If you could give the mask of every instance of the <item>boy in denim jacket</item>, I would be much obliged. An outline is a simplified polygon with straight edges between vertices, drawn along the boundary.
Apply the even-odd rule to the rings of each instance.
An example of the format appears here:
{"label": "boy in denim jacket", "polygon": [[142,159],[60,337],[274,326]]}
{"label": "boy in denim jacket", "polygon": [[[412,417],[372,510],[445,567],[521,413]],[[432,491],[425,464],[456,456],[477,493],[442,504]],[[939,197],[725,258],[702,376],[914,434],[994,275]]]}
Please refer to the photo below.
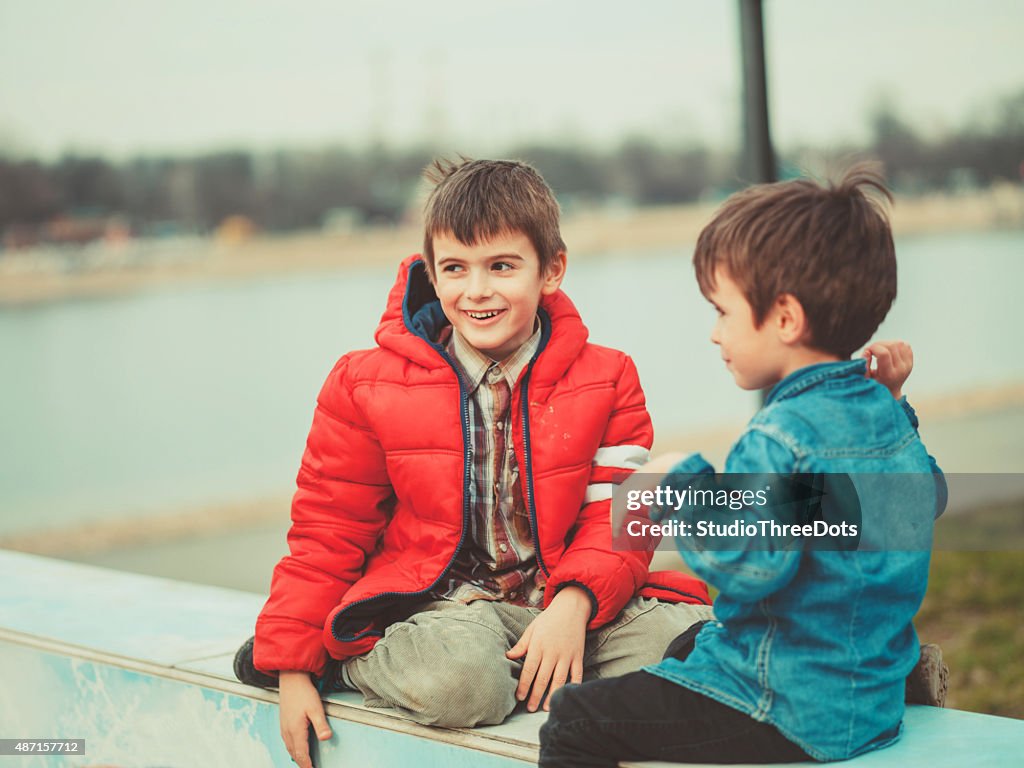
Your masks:
{"label": "boy in denim jacket", "polygon": [[[661,663],[617,678],[564,688],[552,698],[550,718],[541,731],[540,766],[616,766],[620,760],[658,759],[683,762],[756,763],[843,759],[893,743],[901,733],[905,680],[919,658],[919,644],[911,622],[926,592],[933,519],[945,504],[945,481],[917,434],[917,418],[900,390],[912,364],[910,348],[900,342],[872,344],[861,359],[850,359],[882,322],[896,296],[896,262],[889,224],[871,192],[891,198],[879,175],[859,165],[833,187],[802,180],[752,187],[730,198],[699,237],[693,262],[701,289],[719,313],[711,337],[741,389],[771,389],[763,406],[729,454],[722,477],[698,454],[660,457],[638,471],[677,491],[754,475],[848,478],[859,500],[860,536],[851,546],[822,546],[805,533],[774,540],[762,537],[730,539],[727,550],[706,535],[680,535],[675,538],[688,566],[719,589],[713,620],[691,628],[673,642]],[[778,511],[752,504],[739,514],[747,524],[767,519]],[[651,509],[655,521],[687,521],[672,510]]]}

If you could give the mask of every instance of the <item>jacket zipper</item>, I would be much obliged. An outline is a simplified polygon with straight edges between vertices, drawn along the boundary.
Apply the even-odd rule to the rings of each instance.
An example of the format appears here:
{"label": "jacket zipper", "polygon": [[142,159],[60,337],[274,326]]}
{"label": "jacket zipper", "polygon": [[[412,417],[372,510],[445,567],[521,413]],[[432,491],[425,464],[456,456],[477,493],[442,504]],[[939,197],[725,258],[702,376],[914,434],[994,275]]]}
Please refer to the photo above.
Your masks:
{"label": "jacket zipper", "polygon": [[520,402],[522,419],[524,451],[524,470],[526,477],[526,492],[532,538],[538,565],[546,579],[551,575],[544,562],[540,545],[533,485],[532,456],[530,445],[529,418],[529,382],[534,363],[542,348],[540,348],[530,362],[522,381]]}
{"label": "jacket zipper", "polygon": [[449,365],[455,374],[459,384],[460,401],[464,446],[463,518],[459,542],[448,564],[434,582],[424,589],[413,592],[400,592],[396,591],[382,592],[352,603],[337,614],[332,623],[332,635],[340,642],[352,642],[341,639],[335,630],[335,625],[340,618],[356,606],[391,596],[409,597],[428,593],[443,581],[455,562],[464,544],[468,527],[470,508],[469,485],[471,481],[471,471],[473,452],[469,431],[469,411],[468,407],[469,391],[452,359],[441,346],[428,341]]}

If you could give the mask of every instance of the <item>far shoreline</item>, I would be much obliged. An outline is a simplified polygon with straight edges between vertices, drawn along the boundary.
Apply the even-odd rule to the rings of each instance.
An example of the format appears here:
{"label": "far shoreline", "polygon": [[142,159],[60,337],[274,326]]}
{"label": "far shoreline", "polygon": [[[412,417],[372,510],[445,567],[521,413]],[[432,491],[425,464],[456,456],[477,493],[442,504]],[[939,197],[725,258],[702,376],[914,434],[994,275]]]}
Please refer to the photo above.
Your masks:
{"label": "far shoreline", "polygon": [[[395,266],[406,256],[421,250],[422,232],[419,221],[396,227],[361,229],[341,233],[301,232],[278,235],[260,235],[228,242],[211,238],[201,240],[178,260],[148,259],[146,249],[156,249],[159,242],[129,241],[101,252],[101,267],[69,272],[41,264],[24,252],[0,252],[0,310],[74,299],[122,296],[144,291],[197,283],[223,282],[291,274],[336,272],[354,268],[377,268]],[[718,204],[693,204],[625,210],[595,210],[564,216],[562,230],[572,260],[582,260],[610,253],[678,248],[682,254],[692,248],[703,225],[710,219]],[[944,233],[1024,229],[1024,186],[1006,184],[963,195],[938,195],[898,198],[891,212],[896,237]]]}

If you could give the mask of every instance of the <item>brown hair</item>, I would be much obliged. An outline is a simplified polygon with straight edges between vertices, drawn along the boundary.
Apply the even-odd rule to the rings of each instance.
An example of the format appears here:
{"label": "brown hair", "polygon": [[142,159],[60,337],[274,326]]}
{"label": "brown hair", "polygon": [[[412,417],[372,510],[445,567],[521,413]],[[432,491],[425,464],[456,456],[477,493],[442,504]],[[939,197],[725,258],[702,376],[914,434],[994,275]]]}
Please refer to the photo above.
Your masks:
{"label": "brown hair", "polygon": [[501,234],[520,232],[528,238],[538,254],[541,274],[545,273],[559,252],[566,249],[559,227],[559,206],[552,191],[538,172],[525,162],[507,160],[477,160],[461,157],[458,162],[441,159],[435,161],[424,170],[424,177],[435,185],[426,202],[425,213],[424,253],[429,274],[434,280],[434,261],[433,240],[436,235],[451,234],[464,245],[473,245]]}
{"label": "brown hair", "polygon": [[699,287],[706,297],[714,288],[715,267],[723,266],[751,304],[756,327],[761,325],[779,295],[791,293],[802,305],[810,328],[809,346],[845,359],[867,342],[887,314],[896,296],[897,278],[894,245],[882,198],[893,201],[876,164],[860,163],[850,168],[837,183],[823,185],[807,178],[754,186],[730,196],[699,236],[693,260]]}

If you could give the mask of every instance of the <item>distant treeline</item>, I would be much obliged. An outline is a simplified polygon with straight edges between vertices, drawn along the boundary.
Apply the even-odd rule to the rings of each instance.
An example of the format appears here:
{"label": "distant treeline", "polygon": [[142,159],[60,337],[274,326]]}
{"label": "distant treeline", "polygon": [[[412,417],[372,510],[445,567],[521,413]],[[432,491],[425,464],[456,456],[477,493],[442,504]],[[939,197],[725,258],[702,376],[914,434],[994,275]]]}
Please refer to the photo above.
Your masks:
{"label": "distant treeline", "polygon": [[[45,239],[46,224],[63,217],[105,219],[118,217],[129,230],[138,234],[210,232],[230,216],[242,216],[266,232],[399,221],[415,202],[421,171],[436,155],[431,148],[401,149],[379,147],[360,151],[346,148],[258,153],[227,151],[189,157],[142,157],[122,162],[70,154],[50,163],[0,157],[0,231],[8,245]],[[999,99],[981,116],[940,138],[925,138],[891,106],[880,106],[871,119],[872,139],[867,146],[794,150],[778,157],[782,175],[790,175],[810,165],[822,166],[838,159],[864,155],[882,160],[893,187],[902,192],[983,187],[999,179],[1020,182],[1024,157],[1024,93]],[[505,155],[530,161],[539,168],[567,208],[591,204],[645,205],[678,203],[722,195],[744,184],[740,153],[715,152],[701,146],[670,147],[639,137],[608,150],[553,144],[511,147]]]}

